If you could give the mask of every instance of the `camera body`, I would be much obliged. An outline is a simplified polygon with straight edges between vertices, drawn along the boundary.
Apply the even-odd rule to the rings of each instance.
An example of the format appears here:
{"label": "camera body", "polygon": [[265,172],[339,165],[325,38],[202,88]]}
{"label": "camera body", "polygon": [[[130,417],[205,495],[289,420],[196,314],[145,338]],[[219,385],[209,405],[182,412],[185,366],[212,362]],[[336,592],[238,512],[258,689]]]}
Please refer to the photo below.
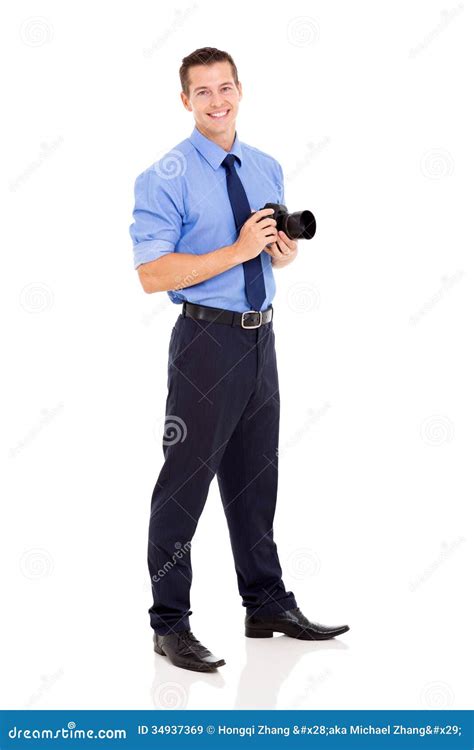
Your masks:
{"label": "camera body", "polygon": [[278,231],[283,231],[291,240],[304,239],[312,239],[316,232],[316,220],[314,214],[308,210],[293,213],[289,213],[286,206],[282,204],[266,203],[263,209],[274,208],[274,214],[270,217],[275,219],[277,223],[276,227]]}

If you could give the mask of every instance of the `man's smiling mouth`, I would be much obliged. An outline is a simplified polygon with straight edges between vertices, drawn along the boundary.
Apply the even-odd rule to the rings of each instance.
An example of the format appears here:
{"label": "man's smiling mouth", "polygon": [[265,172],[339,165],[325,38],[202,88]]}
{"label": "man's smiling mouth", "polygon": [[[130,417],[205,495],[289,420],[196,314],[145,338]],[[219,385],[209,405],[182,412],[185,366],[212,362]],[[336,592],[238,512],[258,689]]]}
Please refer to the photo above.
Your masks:
{"label": "man's smiling mouth", "polygon": [[227,115],[230,111],[230,109],[224,109],[226,110],[221,110],[216,112],[210,113],[206,113],[213,119],[222,119],[227,116]]}

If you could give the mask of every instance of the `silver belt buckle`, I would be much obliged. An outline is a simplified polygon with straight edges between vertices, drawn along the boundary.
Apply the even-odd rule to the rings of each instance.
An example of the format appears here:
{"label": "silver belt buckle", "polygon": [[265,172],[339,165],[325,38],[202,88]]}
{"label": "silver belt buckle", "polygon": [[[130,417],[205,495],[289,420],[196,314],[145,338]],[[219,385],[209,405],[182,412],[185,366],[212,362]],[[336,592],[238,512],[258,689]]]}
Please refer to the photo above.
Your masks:
{"label": "silver belt buckle", "polygon": [[[254,329],[260,327],[262,324],[262,311],[256,311],[250,310],[252,311],[247,311],[243,313],[242,312],[241,323],[241,327],[247,329]],[[250,314],[257,314],[261,317],[259,317],[259,322],[255,325],[244,325],[244,316]]]}

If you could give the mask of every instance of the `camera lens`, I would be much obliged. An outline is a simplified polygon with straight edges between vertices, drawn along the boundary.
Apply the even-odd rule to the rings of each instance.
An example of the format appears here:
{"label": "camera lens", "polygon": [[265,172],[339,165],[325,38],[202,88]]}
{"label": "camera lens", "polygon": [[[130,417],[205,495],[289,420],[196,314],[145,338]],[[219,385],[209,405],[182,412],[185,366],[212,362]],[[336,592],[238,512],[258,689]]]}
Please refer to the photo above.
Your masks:
{"label": "camera lens", "polygon": [[284,230],[287,235],[292,239],[311,239],[314,237],[316,230],[316,220],[311,211],[307,210],[286,215],[285,220],[286,227]]}

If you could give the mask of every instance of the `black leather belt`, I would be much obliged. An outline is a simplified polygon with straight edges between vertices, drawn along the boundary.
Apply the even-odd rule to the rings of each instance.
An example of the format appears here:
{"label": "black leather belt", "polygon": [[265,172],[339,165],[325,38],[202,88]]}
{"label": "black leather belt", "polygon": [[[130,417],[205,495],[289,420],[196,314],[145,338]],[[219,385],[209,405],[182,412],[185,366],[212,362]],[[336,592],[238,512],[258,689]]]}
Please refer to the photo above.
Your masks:
{"label": "black leather belt", "polygon": [[183,302],[182,313],[184,317],[191,317],[195,319],[241,327],[247,329],[254,329],[269,323],[273,318],[273,307],[270,305],[265,311],[252,311],[240,312],[217,308],[206,306],[188,302]]}

